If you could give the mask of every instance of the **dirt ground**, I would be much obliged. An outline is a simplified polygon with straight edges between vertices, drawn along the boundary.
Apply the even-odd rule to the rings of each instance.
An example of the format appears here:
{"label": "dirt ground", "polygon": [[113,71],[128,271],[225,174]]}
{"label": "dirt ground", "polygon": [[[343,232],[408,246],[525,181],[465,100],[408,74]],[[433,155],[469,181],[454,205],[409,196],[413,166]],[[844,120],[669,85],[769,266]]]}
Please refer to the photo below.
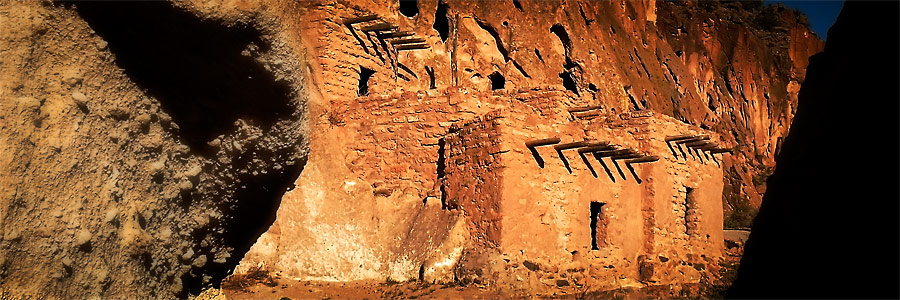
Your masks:
{"label": "dirt ground", "polygon": [[320,282],[303,282],[287,280],[276,280],[274,285],[259,283],[244,289],[234,290],[224,289],[224,293],[228,299],[374,299],[406,299],[429,298],[452,299],[492,299],[503,298],[501,295],[482,286],[471,285],[467,286],[453,285],[431,285],[414,282],[407,283],[361,282],[334,283]]}
{"label": "dirt ground", "polygon": [[295,299],[527,299],[536,298],[559,299],[721,299],[735,277],[743,250],[742,244],[726,250],[725,259],[717,272],[718,278],[704,278],[697,284],[665,285],[648,286],[643,288],[627,288],[603,291],[593,290],[588,287],[575,287],[571,289],[546,293],[528,294],[501,292],[495,287],[477,284],[430,284],[419,282],[407,282],[399,283],[380,281],[332,282],[311,282],[272,277],[264,273],[259,273],[242,278],[231,277],[224,282],[221,290],[209,290],[195,299],[213,300],[238,299],[274,299],[278,300]]}

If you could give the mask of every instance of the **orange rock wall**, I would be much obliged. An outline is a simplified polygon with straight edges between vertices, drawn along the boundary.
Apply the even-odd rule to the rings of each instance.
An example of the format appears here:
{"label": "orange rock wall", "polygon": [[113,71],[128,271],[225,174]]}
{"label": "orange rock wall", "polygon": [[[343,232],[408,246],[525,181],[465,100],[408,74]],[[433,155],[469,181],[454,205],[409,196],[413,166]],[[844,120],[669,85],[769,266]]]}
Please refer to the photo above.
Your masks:
{"label": "orange rock wall", "polygon": [[[771,160],[779,136],[786,132],[790,115],[781,113],[796,97],[786,91],[797,78],[772,80],[770,54],[774,48],[752,31],[729,35],[742,29],[733,22],[710,18],[684,18],[685,25],[666,21],[682,7],[693,13],[698,3],[675,4],[652,1],[569,2],[519,1],[418,1],[418,14],[409,18],[399,13],[397,1],[328,1],[282,3],[297,34],[306,46],[304,60],[311,76],[306,92],[310,95],[310,151],[308,167],[320,172],[298,180],[314,186],[332,186],[301,200],[281,203],[285,211],[301,209],[310,203],[351,201],[335,178],[372,188],[351,198],[364,197],[367,205],[386,208],[374,215],[359,210],[340,219],[313,218],[281,213],[273,226],[283,230],[262,235],[261,242],[275,236],[293,236],[286,228],[306,223],[339,225],[352,220],[351,215],[386,226],[391,219],[397,229],[376,231],[370,238],[375,256],[364,262],[382,266],[367,275],[335,276],[335,280],[378,278],[375,274],[394,274],[390,261],[409,259],[405,264],[420,264],[410,257],[428,257],[426,261],[442,261],[444,255],[421,253],[442,243],[442,237],[422,242],[422,249],[407,249],[414,232],[432,232],[423,220],[432,204],[456,197],[475,242],[521,245],[531,244],[505,223],[498,227],[497,218],[507,218],[505,204],[515,213],[534,214],[525,207],[503,201],[498,211],[492,188],[478,193],[462,181],[481,178],[488,185],[555,183],[551,189],[577,200],[570,212],[560,212],[554,222],[581,213],[588,196],[569,196],[567,188],[584,188],[604,198],[614,199],[619,188],[631,202],[619,205],[610,203],[609,209],[636,219],[610,225],[610,239],[620,239],[622,247],[656,254],[676,248],[684,227],[673,201],[684,198],[685,186],[696,186],[695,197],[724,200],[722,195],[710,195],[719,185],[714,178],[725,170],[730,179],[727,192],[743,200],[759,198],[751,179],[754,164]],[[607,115],[649,110],[672,117],[665,121],[719,133],[723,145],[740,146],[733,160],[722,160],[722,169],[639,166],[636,172],[648,172],[644,184],[623,180],[609,189],[591,184],[607,175],[597,164],[598,177],[562,174],[524,179],[503,168],[501,181],[491,165],[452,165],[448,154],[487,163],[485,139],[452,133],[452,128],[478,127],[484,114],[500,109],[510,109],[511,116],[528,120],[499,126],[500,134],[519,140],[520,131],[543,123],[573,137],[590,134],[620,136],[642,133],[620,129],[566,127],[547,120],[567,119],[566,107],[596,105]],[[569,237],[542,255],[559,259],[584,244],[585,236],[573,229]],[[711,235],[697,247],[715,249],[716,226],[721,226],[721,213],[705,212],[699,229]],[[403,49],[378,36],[379,25],[388,32],[409,34],[423,49]],[[446,173],[461,175],[456,179],[440,180],[438,169],[441,137],[465,149],[446,148]],[[248,265],[300,255],[250,250]],[[804,51],[815,49],[815,38],[797,33],[795,57],[801,61]],[[639,278],[640,263],[630,254],[616,257],[633,260],[628,278]],[[714,210],[716,205],[704,200],[698,210]],[[563,227],[584,228],[582,217]],[[516,149],[519,145],[503,140],[500,149]],[[492,80],[502,76],[502,87],[492,91]],[[546,227],[527,223],[534,220],[524,216],[520,226]],[[571,162],[576,174],[582,171],[576,156]],[[517,189],[503,187],[499,198],[516,197],[504,194]],[[435,29],[442,19],[447,21],[447,32]],[[455,186],[441,195],[441,182]],[[288,244],[308,244],[308,240],[281,241]],[[297,278],[307,278],[302,269],[295,269]],[[714,255],[716,251],[693,249],[689,250]],[[626,239],[625,235],[640,235],[642,239]],[[539,253],[543,246],[528,246]],[[364,70],[373,74],[364,81]],[[665,136],[648,134],[658,140]]]}

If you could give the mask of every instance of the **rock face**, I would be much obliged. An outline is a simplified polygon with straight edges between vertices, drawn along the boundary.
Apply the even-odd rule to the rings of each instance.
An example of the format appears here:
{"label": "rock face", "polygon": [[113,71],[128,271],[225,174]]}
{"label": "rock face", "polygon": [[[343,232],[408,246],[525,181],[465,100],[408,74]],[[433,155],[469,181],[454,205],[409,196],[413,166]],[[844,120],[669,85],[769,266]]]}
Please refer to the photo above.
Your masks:
{"label": "rock face", "polygon": [[[447,136],[465,123],[510,109],[529,124],[543,120],[612,119],[645,112],[698,133],[708,132],[721,145],[737,149],[701,176],[723,176],[725,210],[759,202],[756,180],[772,164],[781,137],[787,133],[808,56],[820,50],[821,43],[793,12],[744,3],[670,2],[418,1],[344,1],[294,2],[197,1],[172,3],[0,3],[0,98],[0,154],[0,234],[0,284],[18,293],[70,298],[107,297],[171,297],[216,284],[241,260],[241,268],[262,264],[285,275],[308,280],[405,279],[451,280],[475,271],[498,257],[468,255],[480,228],[471,224],[473,211],[447,204]],[[634,252],[620,257],[629,261],[631,273],[654,274]],[[677,253],[673,263],[694,253]],[[569,115],[572,107],[592,108]],[[527,270],[541,265],[522,261]],[[660,220],[662,228],[676,226]]]}
{"label": "rock face", "polygon": [[204,20],[165,2],[129,4],[6,2],[0,5],[2,69],[0,73],[0,128],[0,228],[4,237],[0,245],[0,285],[16,294],[38,294],[54,298],[91,298],[174,297],[216,282],[234,267],[258,235],[272,223],[281,195],[302,170],[307,150],[304,127],[305,98],[298,88],[304,84],[294,49],[282,42],[265,41],[284,31],[258,20]]}
{"label": "rock face", "polygon": [[[466,266],[477,266],[501,260],[484,255],[458,258],[457,249],[481,249],[485,247],[459,244],[445,229],[455,233],[462,217],[472,244],[503,231],[482,223],[520,210],[503,211],[498,201],[493,215],[476,208],[457,207],[444,202],[451,193],[443,179],[447,157],[439,155],[456,127],[493,113],[523,104],[530,109],[519,112],[541,119],[573,107],[594,107],[599,112],[579,112],[570,118],[642,111],[659,111],[691,125],[721,133],[724,145],[738,146],[735,159],[722,161],[728,179],[724,189],[729,204],[759,203],[753,178],[759,166],[771,165],[778,139],[787,129],[806,62],[794,62],[818,50],[822,44],[789,11],[702,3],[574,2],[563,4],[543,2],[417,2],[415,15],[404,15],[397,2],[353,3],[337,1],[300,4],[301,22],[318,94],[311,104],[311,147],[308,169],[315,168],[315,174],[297,181],[309,187],[287,194],[272,229],[263,235],[241,264],[246,267],[266,266],[287,276],[303,280],[413,279],[419,267],[421,279],[432,280],[433,262],[462,263],[454,277],[464,278]],[[474,182],[453,187],[474,190],[467,199],[501,201],[501,179],[472,175]],[[616,256],[637,266],[638,253]],[[656,22],[659,15],[686,21],[679,23]],[[483,165],[474,155],[466,164]],[[771,32],[757,27],[758,23],[770,26]],[[473,276],[484,279],[484,269]]]}
{"label": "rock face", "polygon": [[[847,1],[831,30],[824,51],[811,57],[806,79],[801,88],[796,117],[777,162],[777,169],[770,178],[760,211],[748,240],[737,278],[728,293],[729,298],[897,298],[900,277],[898,213],[900,206],[896,184],[898,180],[898,126],[897,118],[899,93],[897,89],[900,42],[896,38],[900,33],[896,2],[857,2]],[[833,137],[852,137],[852,141],[865,141],[867,149],[884,154],[852,163],[836,163],[832,143]],[[879,108],[868,113],[847,113],[844,104],[858,99]],[[883,36],[894,37],[870,47]],[[839,257],[845,259],[842,263],[832,264]],[[810,250],[816,245],[826,246],[814,251]],[[884,30],[871,31],[874,25]]]}

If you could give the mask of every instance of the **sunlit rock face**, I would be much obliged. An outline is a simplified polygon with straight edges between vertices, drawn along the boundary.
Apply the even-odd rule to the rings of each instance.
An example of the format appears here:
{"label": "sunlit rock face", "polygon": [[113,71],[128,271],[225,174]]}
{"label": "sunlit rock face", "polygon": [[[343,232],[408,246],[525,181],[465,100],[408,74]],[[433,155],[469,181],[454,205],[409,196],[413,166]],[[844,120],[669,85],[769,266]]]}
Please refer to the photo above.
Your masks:
{"label": "sunlit rock face", "polygon": [[[69,298],[183,296],[217,284],[228,274],[259,267],[301,280],[476,280],[535,290],[584,284],[583,278],[622,278],[617,287],[695,281],[720,254],[722,223],[742,226],[741,217],[755,204],[793,115],[808,56],[821,50],[821,42],[795,12],[748,2],[570,1],[514,1],[369,1],[205,1],[141,4],[3,2],[0,6],[3,69],[0,90],[3,100],[0,169],[0,219],[0,284],[19,293]],[[587,152],[592,171],[577,154],[585,145],[565,150],[566,163],[542,149],[540,167],[524,143],[545,138],[608,143],[628,159],[657,160],[617,166],[606,156],[610,174]],[[553,241],[533,249],[522,237],[550,225]],[[673,143],[666,139],[687,135],[704,139]],[[548,267],[562,260],[578,262],[566,269]],[[614,268],[581,268],[601,260]],[[568,271],[572,277],[565,284],[554,279]]]}
{"label": "sunlit rock face", "polygon": [[[541,122],[585,122],[567,142],[596,138],[599,127],[624,126],[604,123],[635,112],[654,112],[667,122],[683,124],[685,133],[713,135],[715,144],[734,149],[710,170],[687,168],[681,176],[648,171],[654,186],[628,181],[611,182],[598,167],[599,178],[575,179],[582,167],[577,156],[558,180],[573,180],[573,186],[559,185],[549,188],[561,192],[582,184],[599,184],[616,190],[633,183],[635,190],[618,195],[624,199],[653,202],[664,189],[672,199],[683,198],[692,184],[678,184],[683,176],[721,181],[702,190],[700,203],[718,202],[711,211],[759,204],[759,187],[771,166],[780,138],[787,132],[808,56],[822,48],[819,40],[793,11],[744,4],[637,2],[568,2],[564,4],[535,1],[482,2],[418,1],[415,13],[392,1],[357,3],[335,1],[298,4],[299,21],[312,76],[310,156],[307,171],[296,184],[308,187],[287,193],[272,229],[262,236],[238,269],[267,265],[287,276],[304,280],[421,279],[433,281],[467,277],[487,278],[503,271],[478,269],[489,262],[508,262],[503,244],[540,227],[516,231],[512,225],[489,225],[524,212],[505,197],[513,161],[495,153],[489,161],[476,158],[480,143],[453,145],[450,140],[465,125],[498,115],[521,120],[500,127],[547,126],[544,132],[524,135],[534,139],[550,137],[556,128]],[[684,273],[667,270],[666,264],[705,264],[687,259],[688,255],[716,257],[716,251],[698,248],[659,259],[660,248],[622,245],[650,243],[639,240],[612,244],[641,250],[605,255],[622,261],[622,272],[638,274],[644,264],[645,277],[628,275],[633,284],[674,282],[681,280],[653,274]],[[560,211],[559,217],[541,221],[580,242],[564,255],[570,258],[591,234],[575,231],[590,228],[590,200],[560,200],[549,206]],[[449,184],[450,154],[462,150],[454,164],[467,165],[490,164],[504,170],[470,174],[454,185]],[[679,218],[658,217],[659,225],[643,225],[657,243],[665,243]],[[482,133],[510,146],[505,151],[523,151],[525,136]],[[632,147],[671,160],[679,155],[658,145]],[[655,218],[654,212],[622,209],[621,219]],[[656,136],[646,139],[657,144],[678,133],[654,129]],[[493,207],[454,205],[491,199]],[[710,212],[710,223],[722,222],[722,212]],[[535,274],[537,282],[564,271]],[[548,183],[549,177],[524,181],[537,185]],[[545,158],[548,167],[533,172],[550,172],[549,164],[559,162]],[[553,243],[546,245],[562,252],[567,246]],[[545,254],[535,254],[528,263],[544,259]],[[657,272],[650,271],[649,263],[661,264]],[[634,136],[640,133],[621,131],[622,136]],[[521,261],[531,257],[527,254],[516,256]],[[445,264],[457,266],[440,272]],[[589,248],[579,255],[593,255]],[[720,247],[714,240],[709,249]]]}

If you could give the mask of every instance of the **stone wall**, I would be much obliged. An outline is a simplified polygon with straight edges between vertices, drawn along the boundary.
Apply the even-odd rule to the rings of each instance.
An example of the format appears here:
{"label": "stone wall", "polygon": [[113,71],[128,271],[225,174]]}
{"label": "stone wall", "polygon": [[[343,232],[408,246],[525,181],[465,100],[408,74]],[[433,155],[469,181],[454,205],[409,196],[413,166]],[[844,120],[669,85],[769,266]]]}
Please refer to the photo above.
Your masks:
{"label": "stone wall", "polygon": [[497,111],[463,124],[456,124],[451,127],[450,133],[444,140],[444,150],[441,154],[445,159],[443,163],[442,196],[448,209],[461,209],[466,216],[472,233],[471,240],[480,247],[496,247],[501,244],[502,238],[501,208],[502,176],[503,163],[499,158],[505,150],[501,148],[501,118]]}
{"label": "stone wall", "polygon": [[[665,137],[688,134],[709,134],[705,130],[676,122],[668,117],[650,114],[624,115],[606,114],[588,121],[539,116],[509,108],[481,122],[470,123],[448,137],[448,143],[469,145],[462,149],[450,147],[448,165],[446,185],[450,199],[462,201],[461,209],[470,220],[473,239],[485,234],[491,243],[485,245],[499,250],[498,254],[473,259],[487,264],[467,263],[462,268],[473,268],[502,284],[533,292],[569,284],[600,286],[605,289],[639,284],[653,284],[698,281],[707,264],[716,264],[722,253],[722,210],[719,196],[722,188],[722,171],[720,161],[731,159],[727,155],[715,154],[717,159],[675,157],[666,143]],[[582,158],[576,148],[561,151],[565,162],[551,145],[536,147],[539,159],[524,145],[526,141],[558,137],[562,143],[582,141],[602,141],[662,158],[655,162],[627,164],[622,159],[614,163],[607,156],[604,168],[589,152]],[[603,207],[598,210],[596,249],[592,249],[591,225],[592,201]],[[471,159],[454,167],[454,152]],[[501,271],[492,269],[494,264],[507,266]],[[693,189],[688,198],[687,188]]]}

